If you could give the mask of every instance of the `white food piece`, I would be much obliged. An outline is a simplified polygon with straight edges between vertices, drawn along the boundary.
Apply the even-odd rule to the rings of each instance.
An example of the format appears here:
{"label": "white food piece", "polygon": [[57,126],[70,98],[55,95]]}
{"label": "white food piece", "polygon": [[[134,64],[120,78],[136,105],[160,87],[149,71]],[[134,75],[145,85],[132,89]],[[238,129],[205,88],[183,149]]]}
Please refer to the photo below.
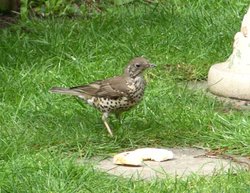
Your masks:
{"label": "white food piece", "polygon": [[124,165],[139,166],[143,165],[143,161],[148,160],[150,160],[160,162],[175,158],[173,152],[165,149],[153,148],[141,148],[133,151],[124,152],[119,154],[115,155],[113,159],[113,163],[119,165]]}
{"label": "white food piece", "polygon": [[114,164],[121,165],[126,165],[141,166],[143,164],[143,160],[140,156],[136,156],[138,155],[131,153],[133,152],[124,152],[119,154],[118,154],[114,156],[113,161]]}

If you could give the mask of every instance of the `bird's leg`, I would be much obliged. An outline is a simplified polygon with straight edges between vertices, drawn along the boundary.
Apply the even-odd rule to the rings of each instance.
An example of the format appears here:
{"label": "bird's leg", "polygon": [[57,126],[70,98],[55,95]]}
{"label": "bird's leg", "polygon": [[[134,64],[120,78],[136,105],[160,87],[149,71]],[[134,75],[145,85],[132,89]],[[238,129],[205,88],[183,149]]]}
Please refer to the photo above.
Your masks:
{"label": "bird's leg", "polygon": [[102,119],[110,135],[113,136],[113,134],[109,126],[107,121],[108,115],[108,114],[107,112],[103,113],[102,118]]}

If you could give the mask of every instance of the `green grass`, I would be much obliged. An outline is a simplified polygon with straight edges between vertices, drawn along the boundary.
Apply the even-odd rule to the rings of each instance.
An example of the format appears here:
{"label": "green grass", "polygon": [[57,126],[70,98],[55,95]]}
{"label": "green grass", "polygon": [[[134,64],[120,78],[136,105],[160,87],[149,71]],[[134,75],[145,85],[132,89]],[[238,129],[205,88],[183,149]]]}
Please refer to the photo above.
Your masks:
{"label": "green grass", "polygon": [[[229,153],[250,156],[250,129],[249,112],[233,110],[199,92],[188,90],[186,85],[189,80],[199,80],[206,79],[208,70],[212,64],[226,60],[232,52],[232,43],[234,34],[239,31],[242,18],[247,9],[249,1],[189,1],[171,0],[159,5],[131,4],[121,7],[110,7],[107,11],[87,18],[69,19],[65,18],[35,19],[21,22],[17,25],[0,31],[0,192],[158,192],[249,192],[250,184],[250,176],[248,172],[242,171],[237,174],[229,173],[207,177],[191,176],[186,179],[174,179],[170,178],[148,182],[118,178],[93,170],[91,166],[79,166],[74,163],[78,157],[89,158],[93,156],[108,156],[118,152],[139,147],[156,147],[199,146],[212,149],[223,148]],[[86,105],[80,105],[78,101],[70,97],[50,94],[48,90],[53,86],[73,86],[112,76],[121,73],[126,63],[132,58],[141,55],[147,57],[151,62],[156,63],[158,67],[146,73],[148,85],[143,102],[131,111],[124,114],[122,124],[111,116],[112,125],[115,137],[110,138],[101,121],[100,114],[94,109]]]}

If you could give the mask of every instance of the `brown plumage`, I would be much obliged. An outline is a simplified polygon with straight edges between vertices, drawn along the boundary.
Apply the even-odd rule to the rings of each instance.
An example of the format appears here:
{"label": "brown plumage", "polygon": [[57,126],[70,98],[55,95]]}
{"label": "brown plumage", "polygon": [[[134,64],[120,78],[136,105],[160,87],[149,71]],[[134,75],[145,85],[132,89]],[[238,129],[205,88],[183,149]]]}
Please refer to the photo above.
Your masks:
{"label": "brown plumage", "polygon": [[155,65],[150,63],[145,59],[141,57],[137,57],[130,61],[124,71],[122,75],[103,80],[99,80],[95,82],[91,83],[87,85],[79,86],[68,88],[54,87],[50,89],[51,92],[56,93],[67,94],[76,96],[82,99],[99,110],[103,113],[102,119],[108,131],[111,136],[113,135],[111,130],[107,122],[107,120],[109,113],[114,113],[118,114],[129,109],[138,103],[139,103],[143,96],[146,83],[143,78],[143,71],[150,67],[154,67]]}

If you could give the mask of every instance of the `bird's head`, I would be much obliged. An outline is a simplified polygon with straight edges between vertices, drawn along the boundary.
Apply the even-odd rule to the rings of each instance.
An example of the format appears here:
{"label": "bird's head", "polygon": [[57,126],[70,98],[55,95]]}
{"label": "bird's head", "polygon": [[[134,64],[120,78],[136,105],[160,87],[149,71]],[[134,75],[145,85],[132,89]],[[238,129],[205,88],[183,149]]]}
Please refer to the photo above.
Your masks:
{"label": "bird's head", "polygon": [[136,57],[138,58],[135,58],[131,60],[126,68],[124,73],[128,76],[132,77],[133,78],[141,74],[145,69],[154,67],[157,65],[149,63],[145,58],[141,57]]}

